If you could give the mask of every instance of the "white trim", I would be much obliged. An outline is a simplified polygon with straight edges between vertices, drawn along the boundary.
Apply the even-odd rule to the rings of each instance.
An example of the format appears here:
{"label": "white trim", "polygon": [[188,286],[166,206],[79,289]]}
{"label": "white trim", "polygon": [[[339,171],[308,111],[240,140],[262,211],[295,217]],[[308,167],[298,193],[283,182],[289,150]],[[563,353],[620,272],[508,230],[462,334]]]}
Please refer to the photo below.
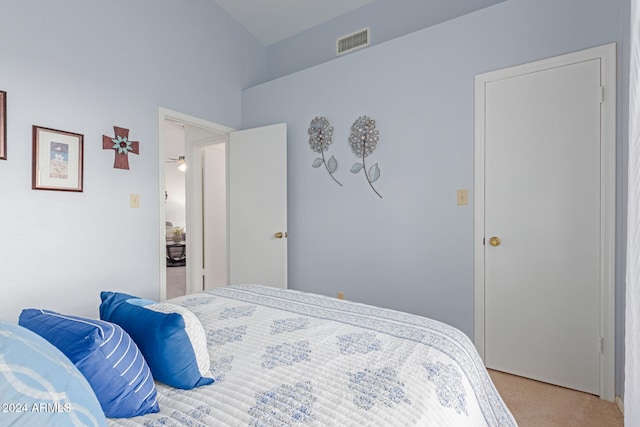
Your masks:
{"label": "white trim", "polygon": [[613,402],[615,391],[615,217],[616,113],[616,44],[610,44],[513,67],[477,75],[475,81],[475,198],[474,221],[474,342],[482,358],[485,356],[485,320],[484,244],[484,181],[485,169],[484,164],[485,142],[485,86],[488,82],[589,60],[601,59],[601,85],[604,89],[604,99],[601,109],[601,193],[602,197],[601,226],[600,331],[604,341],[603,353],[600,360],[600,398]]}
{"label": "white trim", "polygon": [[484,184],[485,122],[485,80],[480,76],[476,76],[475,83],[475,148],[474,169],[475,173],[474,182],[474,343],[483,361],[485,360],[485,308],[484,299],[485,295],[484,246],[484,212],[485,208],[484,199]]}
{"label": "white trim", "polygon": [[616,396],[615,398],[615,402],[617,405],[622,414],[624,415],[624,404],[623,400],[620,396]]}
{"label": "white trim", "polygon": [[[159,133],[159,171],[158,175],[159,183],[159,209],[160,217],[159,225],[160,289],[160,301],[166,300],[166,258],[165,199],[164,189],[165,185],[164,160],[166,156],[165,149],[165,133],[164,126],[165,120],[172,120],[185,125],[207,130],[220,135],[218,139],[225,143],[228,139],[228,134],[235,129],[161,107],[159,107],[158,119]],[[202,246],[198,239],[192,238],[187,239],[186,247],[188,260],[193,260],[187,263],[187,294],[198,289],[193,278],[197,277],[198,261],[202,259]],[[200,148],[215,142],[210,138],[205,139],[185,141],[185,155],[189,154],[187,158],[191,157],[196,164],[201,164]],[[186,219],[186,226],[190,236],[202,236],[201,226],[202,222],[202,210],[191,208]],[[187,168],[186,175],[186,205],[193,207],[197,202],[198,198],[194,196],[198,186],[194,182],[200,178]]]}

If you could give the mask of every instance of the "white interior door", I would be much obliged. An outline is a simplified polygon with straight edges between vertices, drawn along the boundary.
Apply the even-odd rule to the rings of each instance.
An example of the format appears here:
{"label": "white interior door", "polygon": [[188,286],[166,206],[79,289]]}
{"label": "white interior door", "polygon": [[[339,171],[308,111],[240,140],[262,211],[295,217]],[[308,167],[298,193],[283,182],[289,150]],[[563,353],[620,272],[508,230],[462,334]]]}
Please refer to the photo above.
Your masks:
{"label": "white interior door", "polygon": [[286,124],[278,124],[270,126],[234,132],[229,134],[228,154],[229,266],[229,284],[254,283],[283,288],[287,288],[287,205]]}
{"label": "white interior door", "polygon": [[537,71],[528,70],[485,82],[483,86],[484,116],[483,201],[483,223],[478,224],[485,239],[481,255],[484,286],[483,298],[484,330],[480,332],[487,367],[595,394],[600,394],[601,355],[604,348],[601,312],[606,248],[604,242],[607,206],[603,182],[602,107],[602,61],[598,58],[553,66]]}

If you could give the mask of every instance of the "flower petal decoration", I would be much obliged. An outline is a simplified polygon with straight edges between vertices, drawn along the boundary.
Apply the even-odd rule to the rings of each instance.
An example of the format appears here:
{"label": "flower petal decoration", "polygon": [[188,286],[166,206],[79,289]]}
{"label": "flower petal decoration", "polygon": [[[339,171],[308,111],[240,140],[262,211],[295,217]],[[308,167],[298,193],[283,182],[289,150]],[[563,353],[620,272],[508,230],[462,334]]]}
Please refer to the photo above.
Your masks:
{"label": "flower petal decoration", "polygon": [[342,185],[333,175],[339,164],[333,155],[328,161],[325,159],[324,152],[328,150],[329,146],[333,141],[332,137],[334,128],[330,124],[326,117],[320,117],[316,116],[311,122],[308,130],[309,138],[309,146],[313,151],[321,154],[321,157],[315,159],[312,165],[315,169],[323,165],[324,165],[327,171],[335,182],[341,186]]}
{"label": "flower petal decoration", "polygon": [[117,150],[119,154],[125,154],[133,150],[132,145],[130,140],[129,142],[127,136],[121,137],[123,136],[117,136],[117,138],[112,139],[112,142],[114,142],[113,149]]}
{"label": "flower petal decoration", "polygon": [[372,153],[376,148],[379,137],[379,132],[376,128],[376,121],[366,116],[360,116],[353,124],[351,128],[351,134],[349,140],[353,152],[356,156],[365,157]]}
{"label": "flower petal decoration", "polygon": [[373,191],[381,198],[381,194],[371,185],[380,178],[380,169],[377,162],[367,171],[365,158],[376,149],[379,138],[379,132],[376,128],[376,121],[366,116],[360,116],[353,124],[351,128],[351,133],[349,139],[349,143],[354,154],[359,157],[361,161],[354,163],[350,170],[353,174],[363,171],[368,182]]}
{"label": "flower petal decoration", "polygon": [[113,126],[115,135],[114,137],[103,135],[103,149],[110,149],[114,150],[115,155],[114,168],[129,170],[128,153],[139,154],[139,141],[132,141],[128,139],[129,133],[129,129]]}

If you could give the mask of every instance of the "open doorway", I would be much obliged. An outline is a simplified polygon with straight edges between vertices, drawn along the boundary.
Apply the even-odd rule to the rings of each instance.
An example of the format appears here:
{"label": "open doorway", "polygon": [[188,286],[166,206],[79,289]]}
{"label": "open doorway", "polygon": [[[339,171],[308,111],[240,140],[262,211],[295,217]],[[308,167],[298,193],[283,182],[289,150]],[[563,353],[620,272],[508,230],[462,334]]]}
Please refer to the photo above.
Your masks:
{"label": "open doorway", "polygon": [[163,300],[217,286],[227,285],[227,227],[226,164],[225,149],[229,133],[233,129],[180,113],[160,108],[159,113],[160,194],[161,246],[160,298]]}
{"label": "open doorway", "polygon": [[163,165],[165,176],[165,202],[164,209],[165,213],[166,279],[166,298],[172,298],[186,294],[186,204],[186,190],[185,129],[185,124],[170,120],[165,120],[164,126],[165,136],[165,156]]}

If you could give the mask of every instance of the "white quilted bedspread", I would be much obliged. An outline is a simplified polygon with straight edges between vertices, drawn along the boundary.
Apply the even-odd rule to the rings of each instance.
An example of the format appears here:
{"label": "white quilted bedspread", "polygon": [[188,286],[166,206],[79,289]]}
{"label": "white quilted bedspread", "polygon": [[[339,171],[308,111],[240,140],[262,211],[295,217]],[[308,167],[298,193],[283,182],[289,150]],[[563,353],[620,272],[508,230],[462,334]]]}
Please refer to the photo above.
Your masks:
{"label": "white quilted bedspread", "polygon": [[131,419],[109,419],[110,425],[131,426],[462,426],[516,426],[515,421],[494,387],[471,341],[460,331],[442,323],[413,315],[296,291],[249,285],[222,288],[178,298],[170,301],[188,308],[199,318],[206,331],[214,383],[189,391],[176,389],[157,383],[161,412]]}

